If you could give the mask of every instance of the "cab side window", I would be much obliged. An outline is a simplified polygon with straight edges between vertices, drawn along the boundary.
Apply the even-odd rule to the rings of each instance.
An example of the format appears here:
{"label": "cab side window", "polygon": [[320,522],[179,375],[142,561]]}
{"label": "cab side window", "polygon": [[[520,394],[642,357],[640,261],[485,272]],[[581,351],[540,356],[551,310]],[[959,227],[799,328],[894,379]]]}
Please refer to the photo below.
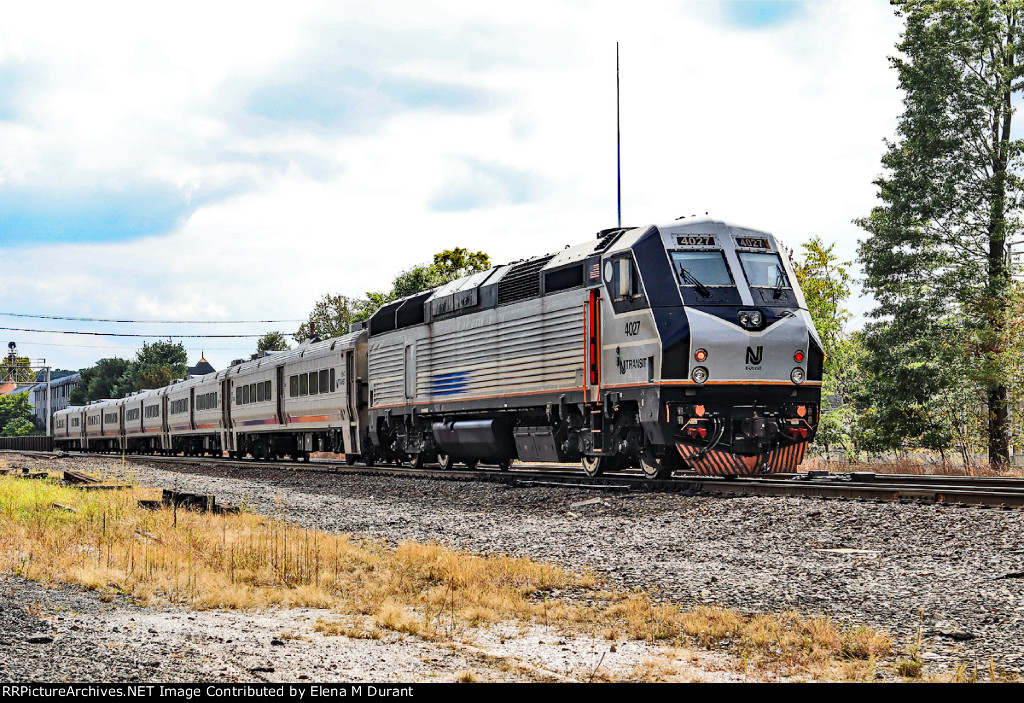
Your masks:
{"label": "cab side window", "polygon": [[632,258],[627,255],[613,261],[614,271],[614,284],[615,300],[629,300],[638,295],[640,291],[639,279]]}

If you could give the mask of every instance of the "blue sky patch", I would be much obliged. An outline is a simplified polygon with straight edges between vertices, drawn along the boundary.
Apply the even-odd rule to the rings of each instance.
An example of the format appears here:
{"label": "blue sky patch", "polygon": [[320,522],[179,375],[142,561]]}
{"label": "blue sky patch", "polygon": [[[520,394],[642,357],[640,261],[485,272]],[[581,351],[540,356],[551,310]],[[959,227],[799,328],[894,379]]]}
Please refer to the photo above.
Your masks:
{"label": "blue sky patch", "polygon": [[113,242],[166,233],[198,206],[194,200],[190,204],[182,192],[155,189],[141,191],[76,193],[19,190],[15,189],[0,190],[0,247],[15,247],[67,243]]}
{"label": "blue sky patch", "polygon": [[540,180],[537,174],[491,162],[484,162],[471,158],[463,158],[460,163],[457,174],[448,178],[434,194],[430,202],[430,210],[442,212],[460,212],[486,207],[514,205],[536,200],[539,190]]}
{"label": "blue sky patch", "polygon": [[14,62],[8,62],[0,66],[0,121],[13,121],[18,115],[18,103],[23,88],[29,85],[36,76],[37,72],[24,63]]}
{"label": "blue sky patch", "polygon": [[306,76],[294,82],[272,84],[255,90],[246,100],[245,109],[251,115],[276,122],[316,125],[325,128],[356,132],[370,130],[383,119],[396,113],[411,110],[477,110],[492,104],[493,99],[488,92],[470,87],[416,79],[377,76],[361,70],[349,69],[335,72],[324,72]]}
{"label": "blue sky patch", "polygon": [[791,20],[803,11],[804,3],[796,0],[721,0],[722,15],[728,25],[744,29],[760,29],[775,26]]}

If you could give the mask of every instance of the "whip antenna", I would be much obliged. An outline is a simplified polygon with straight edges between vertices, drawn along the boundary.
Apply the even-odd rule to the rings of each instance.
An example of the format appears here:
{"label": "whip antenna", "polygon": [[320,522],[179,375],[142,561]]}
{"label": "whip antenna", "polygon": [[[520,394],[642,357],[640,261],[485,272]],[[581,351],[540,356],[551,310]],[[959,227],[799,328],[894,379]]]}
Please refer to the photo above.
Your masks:
{"label": "whip antenna", "polygon": [[618,213],[618,227],[621,227],[621,141],[619,97],[619,42],[616,42],[616,104],[617,126],[617,191]]}

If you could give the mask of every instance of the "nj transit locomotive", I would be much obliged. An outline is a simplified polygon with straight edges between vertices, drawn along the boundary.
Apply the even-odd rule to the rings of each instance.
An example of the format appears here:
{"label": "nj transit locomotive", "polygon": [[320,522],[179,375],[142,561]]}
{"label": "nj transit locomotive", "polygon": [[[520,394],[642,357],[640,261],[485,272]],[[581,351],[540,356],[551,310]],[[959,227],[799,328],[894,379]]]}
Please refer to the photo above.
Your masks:
{"label": "nj transit locomotive", "polygon": [[58,412],[57,446],[105,450],[233,453],[262,458],[331,450],[371,464],[378,461],[438,462],[442,467],[485,462],[507,469],[512,461],[581,462],[589,476],[637,464],[649,478],[665,477],[678,468],[725,476],[790,471],[800,463],[818,422],[823,359],[821,345],[787,260],[770,234],[706,218],[664,225],[602,231],[597,239],[553,254],[494,268],[382,306],[362,328],[344,337],[313,343],[162,389]]}

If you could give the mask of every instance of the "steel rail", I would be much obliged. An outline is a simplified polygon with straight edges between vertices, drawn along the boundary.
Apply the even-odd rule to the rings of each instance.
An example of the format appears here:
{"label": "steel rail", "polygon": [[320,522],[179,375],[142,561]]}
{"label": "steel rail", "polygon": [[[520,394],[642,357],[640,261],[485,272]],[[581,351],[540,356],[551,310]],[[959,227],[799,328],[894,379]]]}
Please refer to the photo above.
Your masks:
{"label": "steel rail", "polygon": [[[592,478],[560,465],[522,465],[505,472],[494,468],[442,470],[389,465],[351,465],[331,460],[314,460],[307,462],[274,462],[216,457],[142,455],[124,455],[125,461],[140,462],[203,464],[232,468],[319,473],[382,475],[450,480],[497,482],[514,486],[558,486],[590,489],[647,492],[676,492],[733,497],[744,496],[769,496],[989,507],[1014,508],[1024,507],[1024,479],[989,477],[854,473],[846,474],[780,474],[767,477],[725,479],[685,473],[663,480],[650,480],[636,472],[612,473]],[[113,458],[116,454],[76,454],[75,458]]]}

